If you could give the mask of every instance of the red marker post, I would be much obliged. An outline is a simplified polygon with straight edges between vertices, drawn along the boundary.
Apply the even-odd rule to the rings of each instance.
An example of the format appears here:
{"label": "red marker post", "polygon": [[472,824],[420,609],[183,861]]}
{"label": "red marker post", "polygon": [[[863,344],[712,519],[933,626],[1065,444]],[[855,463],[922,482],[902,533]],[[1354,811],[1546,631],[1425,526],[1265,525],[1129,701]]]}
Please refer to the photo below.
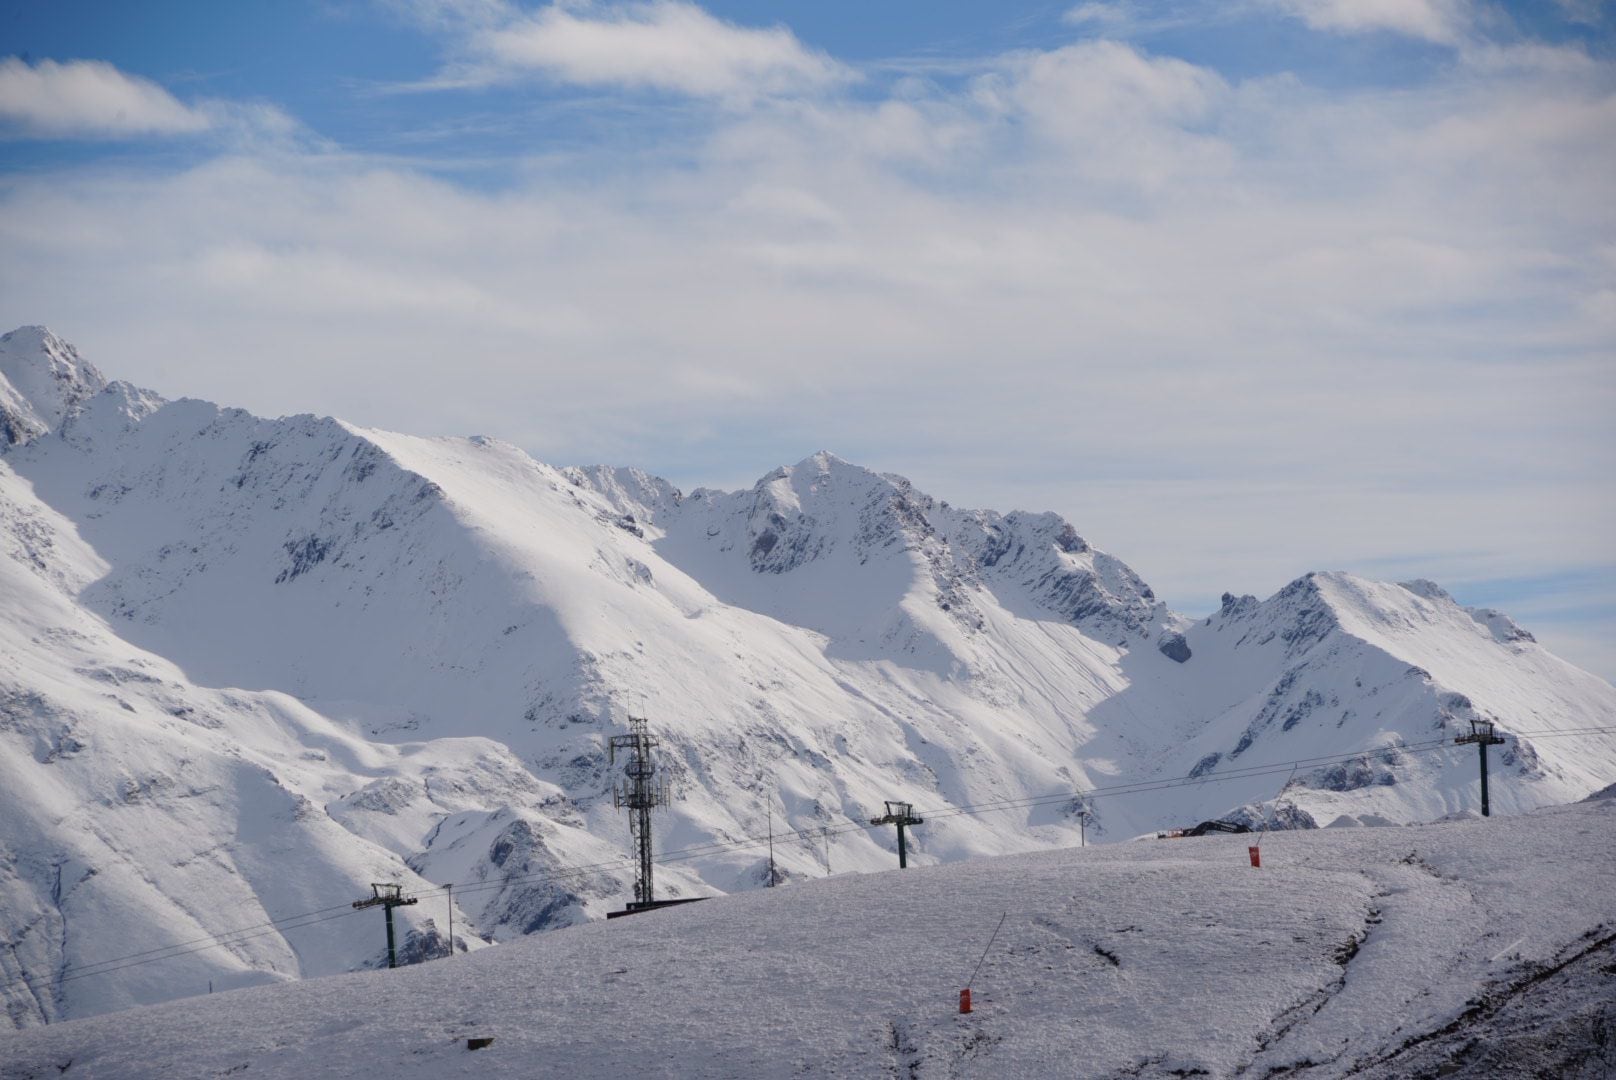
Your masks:
{"label": "red marker post", "polygon": [[[1269,813],[1265,811],[1263,819],[1263,826],[1258,834],[1257,843],[1248,847],[1248,852],[1251,868],[1261,868],[1260,853],[1260,845],[1269,828]],[[1273,803],[1272,810],[1273,816],[1277,817],[1279,798],[1289,786],[1297,771],[1299,764],[1294,765],[1285,783],[1281,788]]]}
{"label": "red marker post", "polygon": [[[973,982],[1006,920],[1008,915],[1007,911],[1003,913],[978,962],[967,982]],[[971,992],[968,987],[961,990],[959,1000],[959,1013],[964,1014],[972,1013]]]}

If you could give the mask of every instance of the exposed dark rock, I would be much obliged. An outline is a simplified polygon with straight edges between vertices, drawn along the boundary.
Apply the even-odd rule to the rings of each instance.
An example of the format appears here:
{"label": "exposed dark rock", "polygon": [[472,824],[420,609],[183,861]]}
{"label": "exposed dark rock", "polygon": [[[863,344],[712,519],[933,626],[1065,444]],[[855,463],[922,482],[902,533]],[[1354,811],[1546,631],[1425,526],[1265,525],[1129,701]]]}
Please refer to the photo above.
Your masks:
{"label": "exposed dark rock", "polygon": [[1307,777],[1307,785],[1313,788],[1337,792],[1356,790],[1372,786],[1394,786],[1398,781],[1390,766],[1389,761],[1363,757],[1315,771]]}
{"label": "exposed dark rock", "polygon": [[1090,548],[1086,541],[1080,536],[1070,524],[1065,524],[1057,534],[1055,540],[1057,547],[1065,553],[1078,554],[1089,552]]}
{"label": "exposed dark rock", "polygon": [[1233,824],[1245,825],[1253,832],[1261,831],[1265,824],[1269,831],[1281,830],[1318,829],[1317,821],[1307,812],[1289,803],[1272,808],[1245,806],[1224,815],[1223,820]]}
{"label": "exposed dark rock", "polygon": [[490,847],[489,860],[494,866],[503,868],[512,855],[519,852],[525,857],[534,848],[536,839],[532,829],[527,821],[518,819],[505,829]]}
{"label": "exposed dark rock", "polygon": [[1192,652],[1183,634],[1179,633],[1173,633],[1163,637],[1158,643],[1158,650],[1164,655],[1178,663],[1183,663],[1191,658]]}
{"label": "exposed dark rock", "polygon": [[1222,594],[1219,614],[1225,616],[1236,616],[1244,614],[1257,607],[1261,603],[1256,596],[1248,594],[1237,597],[1231,593],[1226,592]]}
{"label": "exposed dark rock", "polygon": [[1281,729],[1285,731],[1291,730],[1307,716],[1324,704],[1325,698],[1315,689],[1310,688],[1305,694],[1301,701],[1295,703],[1286,710],[1282,724]]}
{"label": "exposed dark rock", "polygon": [[276,583],[281,583],[295,579],[326,560],[334,545],[333,540],[311,535],[285,543],[283,547],[291,559],[291,564],[276,577]]}

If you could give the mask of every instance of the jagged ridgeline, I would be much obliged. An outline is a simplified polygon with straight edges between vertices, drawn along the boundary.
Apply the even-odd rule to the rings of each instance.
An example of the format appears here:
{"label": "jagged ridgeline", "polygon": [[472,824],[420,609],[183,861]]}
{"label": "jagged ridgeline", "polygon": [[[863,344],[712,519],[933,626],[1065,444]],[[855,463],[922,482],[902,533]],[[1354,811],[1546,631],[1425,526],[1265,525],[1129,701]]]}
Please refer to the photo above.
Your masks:
{"label": "jagged ridgeline", "polygon": [[[908,834],[914,863],[1131,837],[1218,817],[1295,826],[1428,820],[1479,806],[1474,751],[1433,750],[1483,720],[1520,735],[1494,750],[1492,806],[1500,815],[1577,799],[1616,780],[1616,742],[1607,732],[1542,737],[1616,723],[1616,689],[1552,656],[1501,613],[1463,608],[1433,583],[1380,584],[1333,572],[1308,575],[1266,600],[1230,597],[1206,619],[1172,613],[1121,560],[1093,548],[1059,515],[962,510],[825,452],[768,474],[746,492],[681,491],[636,469],[552,468],[495,439],[420,439],[312,416],[271,419],[113,383],[48,330],[23,327],[0,340],[0,933],[8,1019],[19,1026],[243,984],[385,964],[385,941],[345,919],[277,927],[230,944],[109,971],[94,963],[359,900],[374,882],[401,882],[411,893],[453,882],[455,947],[470,948],[599,916],[633,895],[626,819],[613,805],[605,743],[633,711],[650,716],[673,804],[656,818],[658,851],[715,843],[714,853],[657,867],[659,898],[752,888],[767,879],[764,849],[728,844],[775,826],[777,874],[784,879],[895,866],[892,829],[835,830],[904,799],[921,812],[988,804],[1001,809],[931,819]],[[448,949],[448,904],[441,892],[396,912],[403,960]],[[1128,796],[1106,789],[1194,774],[1199,783]],[[1306,759],[1292,779],[1254,767]]]}

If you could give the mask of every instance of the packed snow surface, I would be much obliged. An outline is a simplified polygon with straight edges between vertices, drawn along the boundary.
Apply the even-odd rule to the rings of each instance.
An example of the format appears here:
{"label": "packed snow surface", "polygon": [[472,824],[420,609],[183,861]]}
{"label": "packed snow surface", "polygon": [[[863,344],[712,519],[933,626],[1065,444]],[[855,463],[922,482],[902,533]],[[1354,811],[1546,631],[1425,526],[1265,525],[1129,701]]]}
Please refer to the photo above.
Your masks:
{"label": "packed snow surface", "polygon": [[[1433,582],[1379,583],[1340,573],[1307,574],[1267,599],[1231,596],[1202,620],[1171,612],[1121,559],[1095,548],[1058,514],[961,509],[824,451],[766,474],[750,490],[685,492],[634,468],[552,468],[495,439],[411,437],[309,415],[270,419],[111,381],[48,329],[28,326],[0,338],[0,991],[7,1026],[26,1027],[217,989],[342,973],[386,962],[379,939],[330,922],[110,971],[103,961],[354,901],[382,881],[416,892],[455,883],[454,948],[465,951],[599,918],[633,894],[626,828],[605,746],[631,713],[649,717],[672,802],[654,824],[658,852],[710,848],[657,869],[659,898],[746,892],[765,883],[764,830],[803,835],[775,847],[786,880],[891,866],[893,831],[859,829],[890,800],[907,800],[931,820],[909,838],[916,867],[1130,837],[1221,818],[1285,828],[1431,820],[1480,808],[1476,753],[1452,740],[1489,721],[1510,737],[1492,752],[1492,808],[1502,816],[1573,801],[1616,781],[1616,687],[1554,657],[1501,612],[1463,608]],[[447,950],[447,910],[424,903],[397,911],[406,962]]]}
{"label": "packed snow surface", "polygon": [[[361,1077],[844,1077],[1207,1077],[1612,1076],[1616,1060],[1616,800],[1606,799],[1518,818],[1268,835],[1260,869],[1249,866],[1245,837],[1144,841],[811,881],[534,936],[509,946],[407,968],[223,993],[22,1032],[0,1045],[0,1072],[14,1078]],[[380,915],[370,910],[346,919],[347,932],[380,934]],[[975,1011],[959,1014],[958,992],[969,984]],[[467,1050],[471,1038],[493,1038],[485,1049]]]}

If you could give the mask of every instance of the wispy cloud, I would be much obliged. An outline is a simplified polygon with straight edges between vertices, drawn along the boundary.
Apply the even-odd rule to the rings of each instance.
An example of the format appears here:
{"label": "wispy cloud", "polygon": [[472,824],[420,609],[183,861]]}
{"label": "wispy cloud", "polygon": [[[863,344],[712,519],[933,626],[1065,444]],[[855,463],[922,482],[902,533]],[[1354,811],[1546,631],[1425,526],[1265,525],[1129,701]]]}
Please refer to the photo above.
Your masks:
{"label": "wispy cloud", "polygon": [[1253,3],[1266,3],[1270,0],[1232,0],[1210,5],[1188,0],[1085,0],[1063,13],[1061,21],[1087,36],[1125,40],[1142,40],[1161,33],[1194,28],[1208,28],[1236,22],[1251,17]]}
{"label": "wispy cloud", "polygon": [[185,104],[155,82],[123,72],[112,64],[97,60],[41,61],[32,64],[15,57],[0,59],[0,138],[103,139],[165,138],[208,135],[237,146],[287,140],[303,134],[300,125],[282,110],[271,104],[207,99]]}
{"label": "wispy cloud", "polygon": [[1607,0],[1555,0],[1556,5],[1567,21],[1589,26],[1597,26],[1605,21],[1609,16]]}
{"label": "wispy cloud", "polygon": [[652,0],[633,3],[555,3],[528,14],[508,8],[503,18],[489,16],[487,7],[478,6],[474,19],[462,22],[466,37],[458,46],[461,57],[426,85],[442,87],[476,85],[536,75],[570,85],[652,90],[701,98],[749,100],[761,96],[808,93],[853,80],[853,71],[821,52],[806,48],[787,27],[744,27],[715,17],[696,5],[675,0]]}
{"label": "wispy cloud", "polygon": [[1098,26],[1108,28],[1131,24],[1136,16],[1133,4],[1118,0],[1089,0],[1070,9],[1063,14],[1063,20],[1069,24],[1080,26]]}
{"label": "wispy cloud", "polygon": [[1136,40],[1163,31],[1241,21],[1251,22],[1277,14],[1298,20],[1315,31],[1339,34],[1389,33],[1454,47],[1476,39],[1479,25],[1492,21],[1491,13],[1480,12],[1472,0],[1229,0],[1215,5],[1173,0],[1146,4],[1136,0],[1085,0],[1063,13],[1063,22],[1096,36]]}
{"label": "wispy cloud", "polygon": [[1469,36],[1475,21],[1475,10],[1470,0],[1261,0],[1268,6],[1300,19],[1313,29],[1344,33],[1390,32],[1444,45],[1457,45]]}
{"label": "wispy cloud", "polygon": [[467,27],[496,25],[511,21],[519,12],[519,8],[509,0],[375,0],[378,5],[430,30],[463,32]]}
{"label": "wispy cloud", "polygon": [[52,137],[117,137],[194,134],[212,128],[215,120],[204,111],[186,106],[156,83],[121,72],[111,64],[93,60],[75,60],[62,63],[46,59],[32,65],[14,56],[0,60],[0,122],[25,134]]}

